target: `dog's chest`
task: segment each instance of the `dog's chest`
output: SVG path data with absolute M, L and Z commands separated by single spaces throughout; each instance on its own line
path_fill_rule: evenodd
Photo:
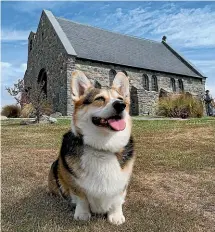
M 122 193 L 129 179 L 130 174 L 122 170 L 115 154 L 109 152 L 101 151 L 96 150 L 90 147 L 86 147 L 83 155 L 81 158 L 81 165 L 83 172 L 81 176 L 78 181 L 79 184 L 89 195 L 97 197 L 112 196 Z

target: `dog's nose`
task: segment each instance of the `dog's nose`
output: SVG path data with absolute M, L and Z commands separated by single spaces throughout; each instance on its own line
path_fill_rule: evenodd
M 126 107 L 125 103 L 124 103 L 121 101 L 116 101 L 112 104 L 113 106 L 113 107 L 116 111 L 118 114 L 122 112 L 125 108 Z

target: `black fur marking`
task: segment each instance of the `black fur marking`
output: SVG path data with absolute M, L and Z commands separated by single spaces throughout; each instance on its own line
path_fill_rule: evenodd
M 122 157 L 120 161 L 119 159 L 120 165 L 123 168 L 128 161 L 132 158 L 133 158 L 134 154 L 134 144 L 133 137 L 131 136 L 129 141 L 127 145 L 125 147 L 122 153 Z
M 58 158 L 52 165 L 54 177 L 56 181 L 57 186 L 61 194 L 64 199 L 68 199 L 67 195 L 66 197 L 65 195 L 62 191 L 58 176 L 58 167 L 59 163 Z
M 58 181 L 58 159 L 54 162 L 53 163 L 51 167 L 53 170 L 54 177 L 56 181 L 57 186 L 60 187 L 60 185 Z
M 83 104 L 87 105 L 92 103 L 93 102 L 96 95 L 100 93 L 100 89 L 96 88 L 93 89 L 88 93 L 84 99 Z
M 66 159 L 72 156 L 74 157 L 76 156 L 80 156 L 82 155 L 84 151 L 83 142 L 82 136 L 76 136 L 70 131 L 63 136 L 63 139 L 60 154 L 64 168 L 72 175 L 75 177 L 77 177 L 76 173 L 75 173 L 69 165 Z

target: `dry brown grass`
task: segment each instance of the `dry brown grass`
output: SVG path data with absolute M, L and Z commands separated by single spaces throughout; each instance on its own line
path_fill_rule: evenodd
M 40 231 L 52 232 L 93 231 L 143 231 L 148 232 L 153 231 L 185 232 L 214 231 L 215 225 L 215 121 L 210 119 L 186 121 L 135 121 L 134 126 L 134 135 L 136 142 L 136 148 L 137 158 L 124 209 L 127 223 L 117 227 L 109 224 L 102 218 L 93 218 L 89 223 L 75 222 L 72 216 L 74 212 L 67 203 L 60 199 L 51 197 L 47 193 L 47 178 L 50 165 L 58 153 L 62 135 L 66 132 L 69 127 L 70 122 L 66 120 L 57 125 L 43 125 L 19 126 L 16 121 L 2 122 L 2 231 Z

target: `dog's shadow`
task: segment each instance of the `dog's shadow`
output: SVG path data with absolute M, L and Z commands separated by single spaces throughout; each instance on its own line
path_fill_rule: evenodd
M 65 230 L 71 228 L 71 226 L 78 225 L 80 229 L 80 227 L 84 227 L 90 224 L 87 222 L 76 222 L 73 218 L 75 206 L 71 204 L 67 201 L 59 197 L 50 195 L 44 187 L 39 187 L 41 188 L 36 189 L 30 194 L 24 198 L 15 203 L 3 204 L 2 211 L 2 226 L 13 231 L 40 231 L 39 227 L 40 228 L 49 227 L 49 226 L 61 228 Z M 95 219 L 104 219 L 105 216 L 92 215 L 91 223 Z

